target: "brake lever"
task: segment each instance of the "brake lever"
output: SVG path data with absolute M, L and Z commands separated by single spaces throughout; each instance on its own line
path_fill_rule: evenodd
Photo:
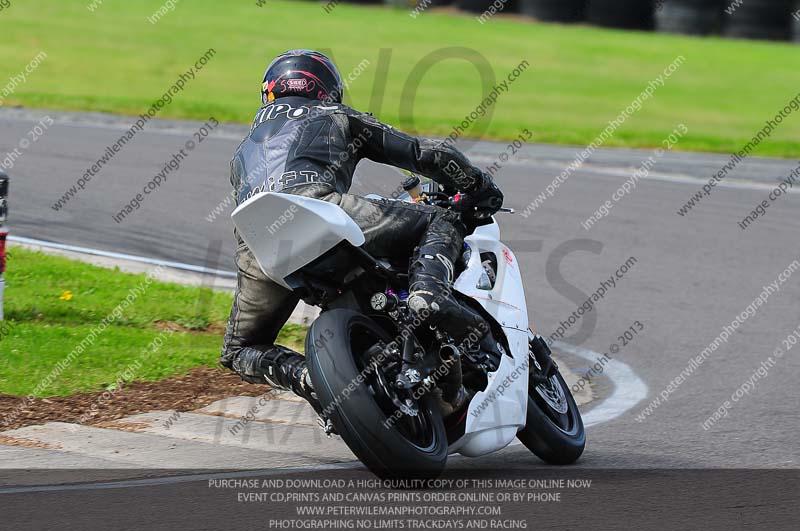
M 463 203 L 469 203 L 469 196 L 460 193 L 449 200 L 450 205 L 452 209 L 461 213 L 472 216 L 476 219 L 483 220 L 488 219 L 492 214 L 485 214 L 485 210 L 476 204 L 465 207 Z M 513 214 L 516 212 L 511 208 L 501 207 L 494 213 L 504 213 Z

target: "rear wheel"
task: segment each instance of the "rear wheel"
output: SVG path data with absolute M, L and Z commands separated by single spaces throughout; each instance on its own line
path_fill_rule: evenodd
M 546 378 L 547 368 L 551 362 L 549 348 L 539 335 L 530 342 L 530 367 L 529 390 L 526 425 L 517 435 L 521 442 L 539 458 L 551 464 L 565 465 L 575 462 L 582 454 L 585 447 L 585 430 L 581 416 L 570 390 L 560 373 L 556 369 L 554 374 Z
M 306 338 L 306 353 L 311 379 L 325 413 L 350 449 L 372 472 L 384 479 L 431 479 L 440 476 L 446 463 L 448 446 L 441 414 L 429 394 L 417 399 L 411 392 L 396 388 L 394 383 L 398 367 L 384 355 L 384 349 L 392 340 L 385 330 L 368 317 L 350 310 L 334 309 L 323 313 L 312 325 Z
M 785 40 L 791 38 L 792 30 L 792 22 L 793 0 L 747 0 L 738 5 L 731 15 L 725 17 L 725 26 L 723 34 L 730 37 L 758 39 Z
M 539 20 L 547 22 L 551 21 L 558 22 L 573 22 L 581 20 L 584 16 L 586 0 L 520 0 L 520 12 L 524 15 L 531 16 Z
M 655 13 L 657 31 L 694 35 L 703 35 L 714 34 L 720 31 L 723 20 L 723 4 L 727 5 L 724 0 L 670 0 L 663 4 Z

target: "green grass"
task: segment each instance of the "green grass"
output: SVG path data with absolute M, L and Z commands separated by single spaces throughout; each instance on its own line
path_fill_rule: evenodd
M 160 116 L 206 120 L 211 114 L 222 121 L 249 122 L 259 104 L 260 77 L 271 56 L 293 47 L 330 49 L 342 72 L 349 73 L 364 59 L 371 61 L 364 74 L 353 82 L 349 103 L 376 113 L 381 119 L 419 133 L 444 135 L 479 103 L 481 90 L 476 68 L 460 58 L 445 60 L 412 81 L 419 82 L 412 120 L 400 117 L 401 98 L 412 68 L 427 54 L 446 46 L 470 47 L 484 55 L 501 79 L 523 59 L 532 65 L 500 100 L 484 136 L 499 139 L 516 137 L 523 128 L 529 128 L 540 142 L 587 144 L 679 54 L 687 60 L 662 89 L 618 130 L 607 146 L 656 146 L 682 121 L 690 130 L 677 149 L 729 152 L 740 148 L 800 90 L 800 48 L 791 44 L 681 37 L 654 33 L 612 31 L 588 27 L 535 24 L 520 19 L 497 16 L 481 26 L 472 16 L 432 10 L 413 20 L 405 10 L 340 4 L 328 15 L 319 3 L 270 0 L 261 8 L 254 1 L 232 2 L 201 0 L 181 2 L 155 25 L 145 20 L 163 4 L 163 0 L 105 1 L 92 13 L 87 8 L 88 0 L 16 2 L 0 15 L 3 37 L 0 41 L 0 68 L 5 75 L 17 74 L 38 51 L 46 51 L 48 58 L 5 103 L 61 109 L 81 109 L 140 114 L 207 50 L 213 47 L 218 54 Z M 792 115 L 753 154 L 781 156 L 800 156 L 800 119 Z M 392 49 L 385 95 L 380 106 L 370 104 L 380 48 Z M 485 130 L 480 124 L 467 133 Z
M 143 275 L 133 275 L 13 247 L 6 277 L 4 334 L 0 334 L 0 393 L 24 395 L 31 393 L 41 381 L 89 335 L 92 329 L 111 313 L 129 293 L 147 278 Z M 75 392 L 102 389 L 118 380 L 128 367 L 133 367 L 134 380 L 152 381 L 183 373 L 194 367 L 215 365 L 218 359 L 224 324 L 230 310 L 231 296 L 227 293 L 163 283 L 153 282 L 94 342 L 68 366 L 52 384 L 41 392 L 41 396 L 61 396 Z M 305 329 L 287 324 L 279 338 L 282 343 L 297 348 L 304 339 Z M 163 346 L 153 352 L 148 346 L 162 333 Z M 72 293 L 71 299 L 61 298 L 67 290 Z M 178 330 L 169 335 L 167 329 Z

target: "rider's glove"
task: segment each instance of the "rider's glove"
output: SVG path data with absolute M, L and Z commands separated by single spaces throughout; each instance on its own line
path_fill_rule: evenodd
M 461 203 L 462 210 L 471 210 L 475 218 L 480 219 L 485 219 L 490 217 L 499 211 L 503 204 L 504 195 L 494 182 L 491 176 L 484 172 L 481 176 L 481 181 L 476 187 L 461 198 L 462 204 Z

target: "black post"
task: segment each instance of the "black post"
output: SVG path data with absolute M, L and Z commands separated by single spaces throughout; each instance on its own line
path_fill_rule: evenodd
M 3 321 L 3 294 L 5 286 L 4 274 L 6 266 L 6 241 L 7 231 L 4 226 L 7 216 L 8 208 L 7 203 L 9 179 L 7 174 L 0 170 L 0 321 Z

